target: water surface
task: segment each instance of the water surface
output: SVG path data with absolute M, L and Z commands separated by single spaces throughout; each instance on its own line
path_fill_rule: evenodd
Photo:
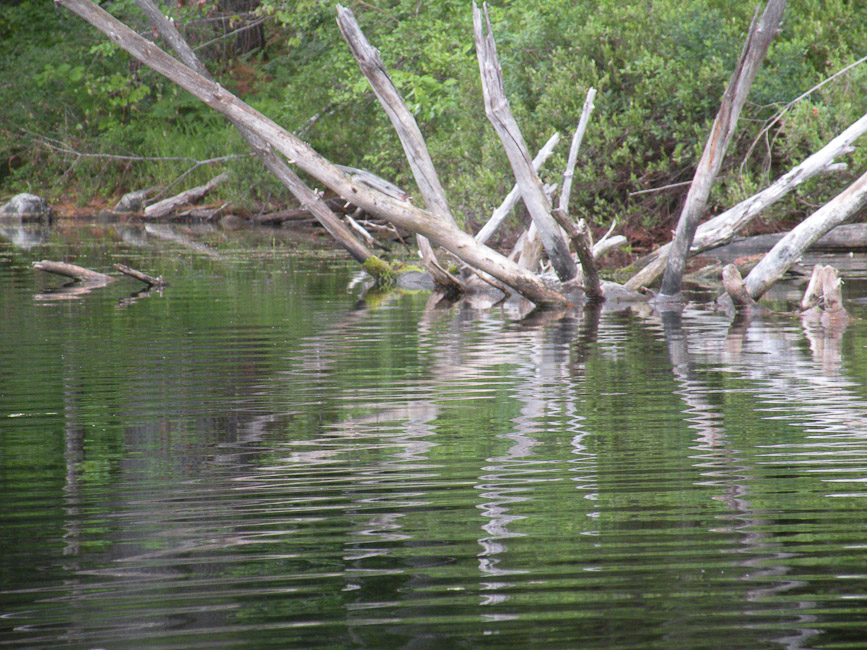
M 515 309 L 431 308 L 425 293 L 363 299 L 356 268 L 339 257 L 300 251 L 277 232 L 243 236 L 98 226 L 0 245 L 0 640 L 2 648 L 744 648 L 863 648 L 867 637 L 867 328 L 862 320 L 831 330 L 790 317 L 740 323 L 696 307 L 664 316 L 648 310 L 522 317 Z M 69 260 L 107 273 L 117 261 L 170 280 L 164 292 L 138 293 L 141 286 L 127 279 L 87 293 L 57 292 L 63 280 L 30 270 L 31 260 Z M 849 297 L 867 296 L 867 285 L 854 278 L 845 285 Z

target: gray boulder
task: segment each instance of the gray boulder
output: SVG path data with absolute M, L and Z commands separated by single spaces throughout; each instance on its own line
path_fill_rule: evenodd
M 140 213 L 144 211 L 145 205 L 145 201 L 152 192 L 154 188 L 147 188 L 127 193 L 123 196 L 114 208 L 114 212 L 121 213 Z
M 12 220 L 22 222 L 38 222 L 51 220 L 52 211 L 46 200 L 36 195 L 26 193 L 22 193 L 15 196 L 0 208 L 0 220 Z

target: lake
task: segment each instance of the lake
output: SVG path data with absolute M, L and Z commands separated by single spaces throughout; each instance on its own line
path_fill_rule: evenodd
M 290 648 L 464 648 L 701 649 L 862 648 L 867 646 L 867 326 L 863 319 L 833 330 L 789 316 L 740 322 L 698 306 L 662 315 L 649 309 L 529 315 L 513 307 L 433 306 L 427 293 L 366 294 L 363 274 L 340 254 L 311 252 L 278 230 L 245 231 L 95 224 L 40 231 L 5 231 L 0 254 L 0 648 Z M 166 279 L 170 287 L 148 293 L 128 278 L 89 292 L 57 291 L 65 280 L 30 268 L 39 259 L 68 261 L 108 273 L 117 262 Z M 867 272 L 846 281 L 852 315 L 867 318 Z

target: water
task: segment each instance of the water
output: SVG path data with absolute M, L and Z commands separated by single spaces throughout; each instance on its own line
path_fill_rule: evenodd
M 28 247 L 0 245 L 0 648 L 690 648 L 864 648 L 867 638 L 867 328 L 862 320 L 833 331 L 789 317 L 739 324 L 699 308 L 665 318 L 646 309 L 523 319 L 512 309 L 429 308 L 425 293 L 361 300 L 356 268 L 333 255 L 312 255 L 273 233 L 228 237 L 218 232 L 143 231 L 101 226 L 56 232 Z M 71 261 L 106 272 L 119 261 L 172 282 L 162 293 L 139 294 L 135 281 L 123 280 L 85 294 L 53 293 L 63 280 L 30 270 L 29 262 L 43 258 Z M 853 297 L 867 295 L 863 282 L 850 281 L 846 291 Z

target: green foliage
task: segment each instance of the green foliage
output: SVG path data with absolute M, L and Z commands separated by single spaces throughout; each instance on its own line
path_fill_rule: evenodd
M 639 227 L 670 229 L 687 188 L 644 194 L 632 193 L 690 180 L 752 15 L 753 5 L 717 1 L 619 0 L 579 3 L 563 0 L 501 1 L 489 8 L 511 106 L 533 151 L 557 129 L 565 138 L 543 173 L 546 181 L 558 181 L 588 87 L 599 92 L 576 170 L 571 211 L 601 225 L 615 218 Z M 0 76 L 16 83 L 0 82 L 0 102 L 12 108 L 0 126 L 11 134 L 23 128 L 93 152 L 206 158 L 245 151 L 242 141 L 209 109 L 134 63 L 70 14 L 52 8 L 50 0 L 26 0 L 4 11 L 0 24 Z M 323 0 L 262 0 L 258 13 L 268 19 L 265 50 L 241 62 L 220 61 L 221 82 L 335 162 L 370 169 L 412 191 L 414 184 L 400 144 L 336 28 L 334 3 Z M 369 40 L 377 48 L 422 129 L 458 219 L 473 226 L 484 220 L 513 184 L 508 162 L 484 115 L 473 44 L 470 5 L 464 0 L 421 3 L 414 0 L 352 5 Z M 712 195 L 713 209 L 722 209 L 762 187 L 826 142 L 867 110 L 867 65 L 856 67 L 792 107 L 766 134 L 761 131 L 786 104 L 860 56 L 867 30 L 867 5 L 839 0 L 791 0 L 779 35 L 754 85 L 724 169 Z M 0 185 L 4 193 L 49 181 L 69 168 L 70 159 L 36 146 L 18 134 L 0 141 Z M 89 192 L 116 193 L 130 187 L 169 181 L 184 170 L 184 165 L 111 163 L 95 175 L 96 163 L 80 163 L 64 181 L 87 185 Z M 814 179 L 771 216 L 797 217 L 835 193 L 867 162 L 859 150 L 850 161 L 851 174 Z M 253 161 L 234 164 L 236 184 L 224 190 L 244 201 L 287 198 L 285 191 Z M 206 9 L 168 7 L 182 23 L 195 18 Z M 129 1 L 111 6 L 125 19 L 136 16 Z

